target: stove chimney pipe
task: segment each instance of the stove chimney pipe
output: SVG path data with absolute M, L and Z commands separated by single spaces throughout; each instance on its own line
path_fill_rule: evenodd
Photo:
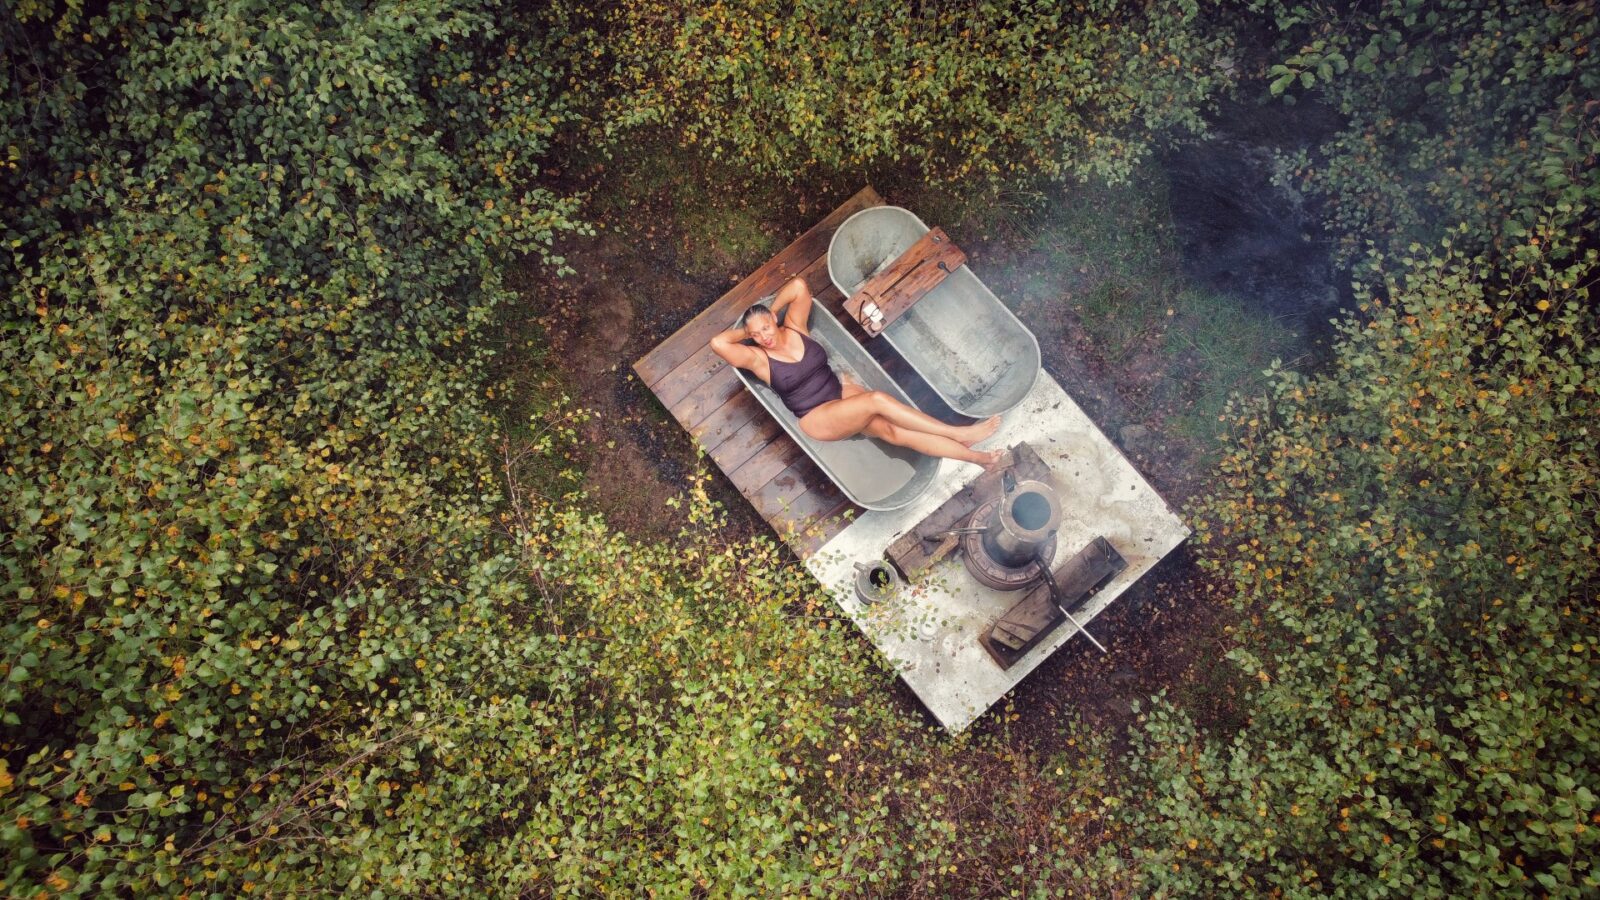
M 1032 562 L 1040 549 L 1053 538 L 1061 519 L 1061 511 L 1054 489 L 1046 482 L 1034 480 L 1018 481 L 1009 470 L 1002 478 L 1002 496 L 997 510 L 985 530 L 982 542 L 985 552 L 996 562 L 1006 567 L 1020 568 Z

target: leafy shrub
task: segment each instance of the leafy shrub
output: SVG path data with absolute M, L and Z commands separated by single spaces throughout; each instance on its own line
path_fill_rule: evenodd
M 734 158 L 763 174 L 790 176 L 819 168 L 829 171 L 893 164 L 924 170 L 929 177 L 1001 181 L 1023 173 L 1121 178 L 1148 152 L 1155 133 L 1172 127 L 1198 131 L 1207 98 L 1230 78 L 1217 61 L 1224 44 L 1198 28 L 1194 4 L 1167 7 L 1099 0 L 1066 8 L 1050 3 L 982 4 L 907 4 L 890 0 L 683 4 L 669 0 L 631 0 L 590 15 L 582 4 L 564 5 L 572 31 L 588 30 L 582 45 L 598 49 L 580 76 L 604 111 L 603 130 L 610 134 L 646 123 L 662 126 L 687 144 L 705 146 L 713 157 Z
M 1600 843 L 1600 647 L 1597 609 L 1600 478 L 1600 350 L 1590 295 L 1597 258 L 1543 232 L 1494 270 L 1482 259 L 1450 253 L 1422 262 L 1345 324 L 1332 370 L 1310 378 L 1279 372 L 1270 397 L 1239 411 L 1218 491 L 1201 509 L 1211 568 L 1231 586 L 1245 619 L 1232 660 L 1260 682 L 1246 727 L 1236 736 L 1200 734 L 1181 711 L 1158 699 L 1129 762 L 1137 780 L 1125 813 L 1136 832 L 1140 872 L 1154 890 L 1180 895 L 1252 892 L 1431 895 L 1546 891 L 1555 896 L 1592 895 L 1600 884 L 1593 862 Z
M 485 540 L 496 495 L 473 336 L 499 294 L 498 261 L 509 251 L 544 251 L 555 230 L 572 227 L 569 201 L 524 188 L 562 111 L 536 34 L 504 30 L 495 4 L 441 3 L 383 8 L 236 2 L 113 4 L 100 11 L 26 4 L 0 24 L 17 63 L 4 68 L 5 190 L 18 209 L 8 220 L 0 391 L 4 597 L 0 799 L 7 893 L 274 889 L 351 884 L 404 889 L 460 868 L 489 839 L 476 829 L 493 817 L 462 746 L 503 746 L 538 711 L 506 699 L 556 693 L 569 651 L 502 624 L 525 599 Z M 422 799 L 462 830 L 394 816 Z
M 1282 59 L 1268 71 L 1270 92 L 1321 99 L 1343 116 L 1343 126 L 1327 141 L 1286 161 L 1292 180 L 1322 201 L 1343 262 L 1352 263 L 1372 250 L 1394 257 L 1416 240 L 1430 245 L 1442 238 L 1444 229 L 1463 223 L 1473 250 L 1506 249 L 1520 241 L 1547 210 L 1559 213 L 1571 230 L 1591 230 L 1600 201 L 1600 137 L 1594 105 L 1600 94 L 1600 64 L 1595 58 L 1596 19 L 1587 4 L 1456 0 L 1423 6 L 1398 0 L 1356 5 L 1310 5 L 1288 0 L 1256 3 L 1277 22 Z
M 833 895 L 994 877 L 980 864 L 956 875 L 973 784 L 949 794 L 931 788 L 963 770 L 887 704 L 854 633 L 821 612 L 822 599 L 769 541 L 727 546 L 699 495 L 681 542 L 641 546 L 573 509 L 502 493 L 498 467 L 526 453 L 557 455 L 572 435 L 566 406 L 531 409 L 530 448 L 495 460 L 496 424 L 484 400 L 480 329 L 503 292 L 498 271 L 507 252 L 545 252 L 554 230 L 573 228 L 568 201 L 524 188 L 566 107 L 550 86 L 558 73 L 536 28 L 504 30 L 514 11 L 470 3 L 367 9 L 234 3 L 217 6 L 26 7 L 4 23 L 8 45 L 27 48 L 29 65 L 6 69 L 6 189 L 20 209 L 7 223 L 6 307 L 0 353 L 4 613 L 0 667 L 0 880 L 8 895 L 305 892 L 460 895 L 712 890 Z M 1037 859 L 1011 846 L 1006 866 Z M 1039 785 L 1027 758 L 1009 761 Z M 922 814 L 903 829 L 896 810 Z

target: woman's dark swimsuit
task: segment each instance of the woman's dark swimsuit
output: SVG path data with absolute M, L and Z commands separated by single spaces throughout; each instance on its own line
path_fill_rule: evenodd
M 768 356 L 771 386 L 796 419 L 800 419 L 821 404 L 842 398 L 842 386 L 840 380 L 828 365 L 827 352 L 823 347 L 807 335 L 802 334 L 803 353 L 797 362 L 784 362 Z

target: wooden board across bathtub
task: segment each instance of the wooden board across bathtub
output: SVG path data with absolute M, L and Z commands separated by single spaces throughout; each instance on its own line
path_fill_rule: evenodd
M 864 346 L 918 407 L 946 421 L 961 423 L 969 421 L 952 412 L 902 358 L 883 341 L 867 341 L 858 324 L 842 313 L 844 297 L 831 285 L 825 252 L 837 226 L 858 210 L 885 204 L 870 185 L 853 196 L 633 364 L 634 372 L 764 519 L 801 558 L 807 557 L 846 527 L 859 511 L 741 384 L 734 370 L 709 350 L 710 338 L 727 327 L 747 306 L 778 290 L 792 276 L 804 277 L 817 302 L 812 315 L 832 315 Z

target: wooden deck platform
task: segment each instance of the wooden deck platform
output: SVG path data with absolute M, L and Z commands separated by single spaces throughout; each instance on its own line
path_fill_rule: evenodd
M 849 518 L 858 511 L 742 385 L 732 368 L 713 353 L 708 343 L 749 305 L 777 291 L 792 276 L 804 278 L 817 301 L 812 315 L 832 315 L 863 345 L 920 409 L 947 422 L 962 423 L 969 421 L 950 410 L 937 395 L 884 340 L 868 340 L 857 324 L 841 311 L 845 298 L 831 285 L 825 253 L 833 233 L 844 220 L 861 209 L 885 204 L 870 185 L 857 193 L 634 364 L 635 373 L 778 534 L 804 559 L 849 525 Z

